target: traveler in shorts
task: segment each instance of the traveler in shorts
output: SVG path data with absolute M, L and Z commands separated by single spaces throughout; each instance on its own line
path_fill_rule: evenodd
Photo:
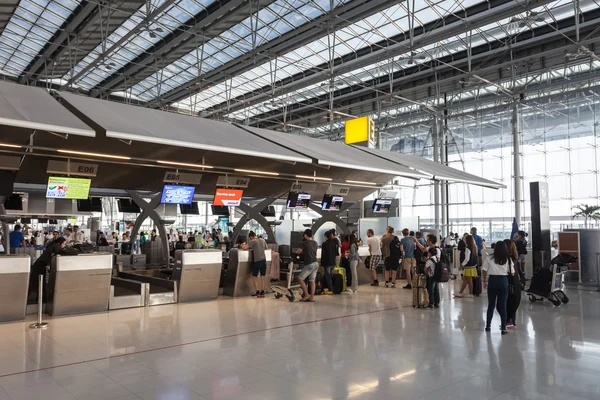
M 402 266 L 406 273 L 407 285 L 402 288 L 406 289 L 412 289 L 412 277 L 414 273 L 416 266 L 416 261 L 414 253 L 415 247 L 415 239 L 409 235 L 410 233 L 409 229 L 406 228 L 402 230 L 403 237 L 401 240 L 401 252 L 403 253 L 403 257 Z
M 298 249 L 297 254 L 303 254 L 304 266 L 298 276 L 299 282 L 303 292 L 301 302 L 314 302 L 314 295 L 316 287 L 315 281 L 319 265 L 317 259 L 317 252 L 318 246 L 317 242 L 313 240 L 313 233 L 311 229 L 305 230 L 303 235 L 304 239 L 300 244 L 300 248 Z M 310 293 L 305 281 L 307 277 L 309 279 L 310 289 Z
M 381 244 L 379 238 L 374 235 L 373 229 L 368 229 L 367 234 L 368 238 L 367 243 L 369 249 L 370 257 L 370 265 L 367 265 L 371 271 L 373 281 L 371 286 L 380 286 L 377 278 L 377 273 L 376 269 L 380 262 L 382 253 L 381 250 Z
M 336 259 L 339 254 L 339 248 L 338 241 L 335 236 L 335 230 L 330 230 L 325 233 L 325 240 L 322 245 L 321 264 L 325 271 L 325 275 L 327 284 L 327 289 L 323 291 L 323 295 L 329 295 L 333 294 L 332 272 L 336 265 Z
M 250 240 L 248 244 L 243 247 L 247 248 L 251 248 L 253 252 L 253 262 L 251 271 L 253 283 L 256 291 L 252 296 L 254 297 L 261 298 L 265 298 L 265 291 L 268 287 L 269 279 L 266 273 L 267 265 L 265 251 L 267 247 L 266 241 L 262 238 L 258 238 L 256 234 L 251 230 L 248 235 Z M 259 290 L 259 274 L 262 278 L 262 289 Z
M 389 225 L 386 229 L 386 234 L 382 236 L 381 241 L 381 250 L 382 257 L 384 261 L 384 274 L 385 284 L 387 288 L 391 282 L 390 276 L 391 274 L 390 260 L 388 260 L 390 256 L 390 244 L 395 238 L 394 232 L 394 228 Z

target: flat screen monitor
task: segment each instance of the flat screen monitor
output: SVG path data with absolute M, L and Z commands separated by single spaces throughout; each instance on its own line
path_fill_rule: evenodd
M 14 189 L 14 184 L 16 176 L 16 171 L 8 171 L 0 170 L 0 196 L 8 196 L 12 194 Z
M 211 205 L 212 213 L 215 216 L 230 216 L 229 209 L 227 206 L 223 206 Z
M 290 192 L 288 196 L 287 203 L 287 208 L 298 209 L 307 209 L 309 205 L 311 199 L 311 195 L 306 193 L 302 193 Z
M 30 224 L 32 223 L 32 219 L 30 218 L 21 218 L 20 221 L 22 224 Z
M 233 189 L 217 188 L 214 198 L 213 204 L 216 206 L 239 206 L 241 202 L 243 195 L 243 190 Z
M 43 224 L 48 223 L 49 219 L 47 218 L 38 218 L 38 223 L 39 223 Z
M 274 217 L 276 216 L 276 212 L 274 207 L 272 206 L 268 206 L 268 207 L 261 211 L 260 214 L 265 217 Z
M 184 186 L 168 185 L 164 185 L 161 198 L 161 204 L 181 204 L 190 205 L 193 201 L 195 190 L 195 186 Z
M 58 224 L 58 220 L 54 219 L 49 219 L 48 223 L 52 225 L 56 225 Z
M 392 203 L 392 199 L 376 199 L 373 204 L 373 212 L 376 213 L 389 213 L 390 208 Z
M 344 198 L 340 196 L 326 194 L 323 199 L 322 204 L 322 210 L 338 211 L 341 209 L 343 202 Z
M 84 178 L 58 177 L 49 176 L 46 196 L 48 198 L 73 199 L 75 200 L 86 199 L 90 196 L 89 195 L 91 180 Z
M 181 214 L 186 215 L 199 215 L 199 207 L 197 202 L 192 202 L 192 203 L 188 205 L 184 204 L 179 204 Z
M 12 194 L 6 198 L 5 203 L 4 201 L 4 206 L 6 210 L 19 210 L 19 211 L 23 209 L 22 200 L 22 196 L 18 194 Z
M 128 198 L 121 198 L 117 200 L 117 203 L 119 212 L 126 213 L 140 213 L 141 211 L 138 205 L 130 199 Z
M 102 212 L 102 199 L 99 197 L 92 197 L 92 198 L 80 200 L 77 200 L 77 206 L 79 212 Z

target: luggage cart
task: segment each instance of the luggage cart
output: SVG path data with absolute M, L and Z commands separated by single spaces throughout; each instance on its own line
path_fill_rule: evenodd
M 568 296 L 563 292 L 565 276 L 568 271 L 568 267 L 556 264 L 552 264 L 551 273 L 551 279 L 549 283 L 549 290 L 539 290 L 543 283 L 542 281 L 539 285 L 535 285 L 535 279 L 546 281 L 548 277 L 544 275 L 542 269 L 538 270 L 538 273 L 532 278 L 530 287 L 527 292 L 530 302 L 534 303 L 538 300 L 542 301 L 546 298 L 555 306 L 559 306 L 562 304 L 567 304 L 569 300 Z
M 287 273 L 287 286 L 277 285 L 272 285 L 271 289 L 274 293 L 275 298 L 278 299 L 285 296 L 290 302 L 294 302 L 297 297 L 301 297 L 299 284 L 293 285 L 294 276 L 300 273 L 302 269 L 301 264 L 290 261 L 286 268 L 282 268 L 281 272 Z

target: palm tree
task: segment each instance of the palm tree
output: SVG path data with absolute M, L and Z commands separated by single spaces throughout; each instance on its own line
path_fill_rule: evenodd
M 588 224 L 588 219 L 592 219 L 596 221 L 600 220 L 600 206 L 596 206 L 585 204 L 581 204 L 572 208 L 578 210 L 573 214 L 572 218 L 585 217 L 585 227 L 587 230 Z

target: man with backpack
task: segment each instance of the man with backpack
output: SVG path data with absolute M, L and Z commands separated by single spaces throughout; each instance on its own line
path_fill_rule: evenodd
M 427 308 L 432 309 L 438 309 L 440 301 L 440 295 L 438 281 L 434 275 L 437 268 L 438 270 L 441 266 L 439 265 L 440 261 L 438 257 L 438 252 L 436 247 L 433 247 L 428 250 L 427 255 L 427 261 L 425 265 L 425 274 L 427 278 L 427 289 L 429 297 L 429 304 Z
M 384 272 L 385 286 L 388 287 L 391 285 L 395 287 L 396 276 L 396 272 L 399 264 L 399 258 L 395 254 L 392 258 L 391 251 L 391 245 L 395 238 L 398 238 L 394 234 L 394 227 L 388 226 L 386 230 L 386 234 L 381 238 L 381 245 L 382 255 L 384 262 Z M 390 279 L 390 276 L 393 276 L 393 279 Z

